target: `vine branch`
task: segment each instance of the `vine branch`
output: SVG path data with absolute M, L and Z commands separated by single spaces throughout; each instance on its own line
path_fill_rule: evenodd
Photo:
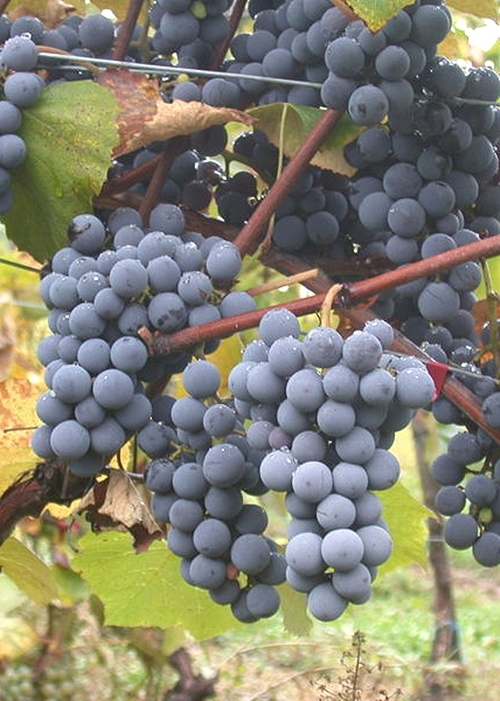
M 309 163 L 318 149 L 340 119 L 343 113 L 332 109 L 327 109 L 312 130 L 306 140 L 286 165 L 279 179 L 275 182 L 234 241 L 242 255 L 252 252 L 257 248 L 265 227 L 302 172 Z

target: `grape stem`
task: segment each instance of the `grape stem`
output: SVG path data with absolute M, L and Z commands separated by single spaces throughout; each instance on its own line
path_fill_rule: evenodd
M 225 57 L 231 42 L 238 28 L 248 0 L 236 0 L 229 17 L 229 29 L 226 36 L 215 49 L 210 69 L 215 70 L 219 69 Z
M 186 150 L 186 137 L 175 137 L 169 141 L 169 148 L 162 151 L 160 159 L 157 163 L 143 199 L 139 208 L 139 212 L 144 222 L 148 221 L 150 212 L 157 203 L 161 200 L 160 194 L 168 173 L 175 158 Z
M 338 303 L 335 307 L 336 311 L 345 315 L 345 311 L 352 305 L 408 282 L 437 273 L 474 259 L 490 257 L 500 253 L 500 237 L 491 237 L 440 254 L 422 261 L 418 261 L 369 279 L 342 285 L 341 290 L 336 290 Z M 285 306 L 298 317 L 319 311 L 324 303 L 327 292 L 333 284 L 330 280 L 318 293 L 312 296 L 260 309 L 182 330 L 169 334 L 153 333 L 146 329 L 141 329 L 141 336 L 148 345 L 152 355 L 161 355 L 196 346 L 208 340 L 227 337 L 232 334 L 258 326 L 262 317 L 267 311 Z
M 459 380 L 449 374 L 445 381 L 441 393 L 475 424 L 485 431 L 494 441 L 500 445 L 500 431 L 489 426 L 485 421 L 480 402 L 477 397 Z M 266 265 L 288 275 L 298 273 L 303 267 L 305 263 L 294 256 L 273 249 L 265 253 Z M 395 339 L 390 350 L 409 356 L 414 356 L 425 362 L 433 360 L 428 355 L 396 329 L 394 329 Z M 355 328 L 362 328 L 365 323 L 376 316 L 368 309 L 357 308 L 353 309 L 343 308 L 336 311 Z M 327 291 L 331 285 L 331 281 L 323 272 L 322 274 L 305 282 L 305 286 L 318 294 Z M 410 267 L 406 265 L 405 270 Z
M 149 160 L 136 167 L 129 170 L 122 175 L 109 181 L 105 182 L 102 188 L 100 196 L 110 196 L 124 192 L 134 185 L 151 176 L 161 158 L 161 153 Z
M 421 278 L 428 277 L 471 260 L 491 257 L 500 253 L 500 244 L 499 237 L 490 237 L 404 266 L 368 279 L 344 285 L 344 304 L 349 306 L 358 301 L 366 299 L 398 286 Z
M 329 327 L 331 322 L 331 313 L 334 306 L 334 302 L 337 297 L 341 292 L 343 288 L 343 285 L 338 283 L 331 286 L 327 292 L 324 300 L 321 307 L 321 322 L 322 326 Z
M 343 113 L 332 109 L 327 109 L 314 127 L 305 141 L 286 165 L 280 178 L 275 182 L 234 241 L 242 255 L 255 251 L 260 241 L 265 227 L 300 175 L 309 163 L 323 142 L 333 129 L 341 117 Z
M 119 32 L 117 36 L 112 56 L 113 60 L 124 60 L 132 37 L 133 32 L 138 20 L 139 15 L 143 6 L 144 0 L 129 0 L 126 17 L 120 26 Z
M 318 268 L 313 268 L 284 278 L 280 278 L 258 286 L 246 290 L 247 293 L 253 297 L 266 293 L 277 290 L 283 287 L 304 282 L 319 275 L 320 269 Z

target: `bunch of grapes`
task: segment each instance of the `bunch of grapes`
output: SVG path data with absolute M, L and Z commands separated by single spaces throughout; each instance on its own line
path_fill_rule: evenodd
M 419 407 L 428 406 L 436 387 L 423 364 L 414 359 L 401 359 L 387 350 L 393 339 L 392 327 L 379 319 L 344 340 L 333 328 L 319 327 L 302 336 L 298 319 L 285 308 L 267 312 L 259 324 L 260 337 L 245 348 L 242 361 L 231 370 L 228 380 L 231 397 L 222 402 L 217 395 L 221 377 L 215 365 L 203 360 L 194 361 L 183 371 L 183 385 L 189 395 L 168 403 L 162 420 L 176 436 L 172 445 L 182 448 L 177 456 L 171 447 L 163 456 L 156 454 L 146 471 L 146 485 L 155 493 L 151 504 L 156 517 L 169 525 L 167 539 L 170 549 L 182 559 L 181 572 L 188 583 L 208 590 L 216 603 L 229 604 L 238 620 L 249 622 L 275 614 L 280 598 L 274 587 L 285 581 L 294 589 L 307 595 L 309 611 L 319 620 L 335 620 L 350 603 L 361 604 L 369 599 L 377 568 L 391 555 L 392 545 L 376 491 L 388 489 L 397 482 L 401 467 L 389 450 L 395 432 L 407 425 Z M 264 532 L 269 520 L 261 506 L 245 503 L 244 495 L 261 495 L 270 490 L 285 493 L 285 504 L 291 518 L 288 528 L 288 544 L 283 554 Z
M 39 344 L 38 356 L 45 368 L 45 381 L 48 388 L 37 403 L 37 414 L 44 423 L 32 435 L 34 453 L 45 459 L 60 458 L 67 461 L 71 470 L 77 474 L 90 476 L 100 471 L 107 461 L 135 432 L 139 432 L 139 445 L 147 451 L 150 442 L 166 440 L 164 426 L 151 419 L 151 404 L 144 391 L 144 384 L 182 370 L 190 359 L 190 353 L 178 353 L 156 358 L 149 357 L 147 347 L 138 335 L 140 329 L 167 333 L 219 319 L 255 307 L 253 299 L 244 293 L 217 294 L 214 286 L 225 287 L 239 272 L 242 263 L 239 251 L 229 242 L 186 231 L 184 215 L 176 205 L 160 204 L 152 210 L 146 230 L 137 211 L 120 207 L 110 215 L 106 226 L 96 215 L 83 214 L 73 218 L 68 230 L 70 244 L 56 253 L 51 262 L 51 270 L 40 282 L 40 295 L 50 310 L 48 322 L 52 333 Z M 205 352 L 216 349 L 214 343 L 205 345 Z
M 27 153 L 26 143 L 18 134 L 22 121 L 22 109 L 31 107 L 38 100 L 45 82 L 32 70 L 37 61 L 37 53 L 35 45 L 26 35 L 14 35 L 6 41 L 0 53 L 0 67 L 4 67 L 8 73 L 3 84 L 4 99 L 0 103 L 0 214 L 6 213 L 12 205 L 13 199 L 11 187 L 11 171 L 23 163 Z

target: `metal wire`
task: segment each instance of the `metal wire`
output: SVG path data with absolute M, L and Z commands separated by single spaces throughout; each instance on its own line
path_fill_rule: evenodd
M 154 74 L 162 76 L 185 74 L 191 76 L 212 78 L 216 77 L 227 78 L 232 78 L 240 80 L 252 80 L 281 85 L 313 87 L 320 90 L 323 84 L 304 81 L 266 76 L 207 70 L 176 66 L 162 66 L 155 64 L 141 63 L 83 56 L 76 56 L 69 54 L 62 54 L 39 51 L 38 56 L 42 59 L 50 59 L 50 63 L 44 66 L 48 68 L 54 67 L 55 59 L 73 65 L 68 67 L 74 70 L 81 70 L 84 63 L 105 68 L 126 68 L 132 71 L 147 74 Z

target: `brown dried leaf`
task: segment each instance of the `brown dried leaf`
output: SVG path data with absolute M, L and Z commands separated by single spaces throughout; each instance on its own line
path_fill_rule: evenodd
M 472 310 L 472 315 L 474 319 L 476 333 L 480 336 L 485 324 L 489 322 L 490 316 L 489 300 L 483 299 L 474 303 Z M 497 318 L 500 318 L 500 303 L 497 302 Z
M 21 0 L 13 0 L 9 3 L 8 12 L 9 19 L 13 20 L 26 15 L 35 16 L 41 19 L 47 28 L 54 28 L 71 13 L 77 12 L 84 16 L 85 12 L 85 4 L 84 0 L 75 0 L 74 3 L 68 4 L 62 0 L 31 0 L 26 4 Z
M 57 26 L 72 13 L 77 11 L 77 8 L 72 4 L 67 3 L 62 0 L 47 0 L 43 15 L 45 26 L 50 29 Z
M 175 100 L 171 103 L 165 103 L 161 97 L 157 81 L 124 69 L 106 71 L 98 76 L 97 82 L 111 89 L 118 102 L 120 112 L 118 123 L 120 142 L 112 154 L 117 157 L 157 141 L 167 140 L 176 136 L 187 135 L 214 125 L 235 121 L 249 126 L 256 120 L 244 112 L 230 108 L 217 108 L 197 102 L 187 102 Z
M 147 550 L 153 540 L 163 538 L 164 534 L 154 519 L 148 505 L 130 477 L 125 471 L 111 468 L 105 478 L 97 483 L 85 496 L 79 504 L 77 513 L 86 513 L 87 517 L 95 531 L 109 530 L 122 531 L 129 531 L 134 539 L 134 547 L 137 553 Z

